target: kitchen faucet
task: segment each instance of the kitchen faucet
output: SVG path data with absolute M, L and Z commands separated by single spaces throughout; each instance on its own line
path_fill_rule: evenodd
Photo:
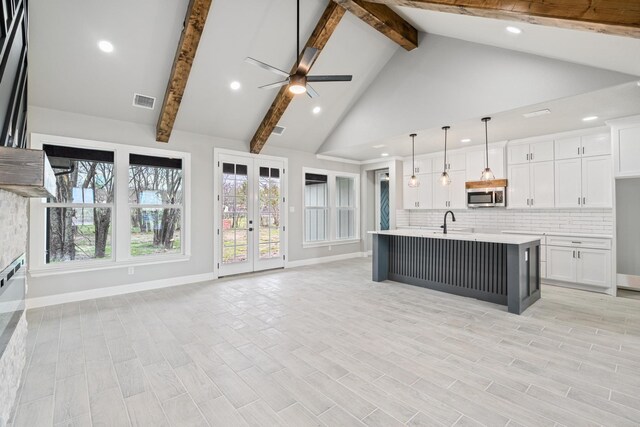
M 445 211 L 444 220 L 444 225 L 441 226 L 442 229 L 443 227 L 443 233 L 446 234 L 447 234 L 447 216 L 450 212 L 452 219 L 453 223 L 454 222 L 456 221 L 454 213 L 450 210 L 446 212 Z

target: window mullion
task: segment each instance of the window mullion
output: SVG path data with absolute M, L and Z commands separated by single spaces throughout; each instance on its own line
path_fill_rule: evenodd
M 125 150 L 119 149 L 115 151 L 115 194 L 114 199 L 116 200 L 115 207 L 113 234 L 115 252 L 114 253 L 116 261 L 122 261 L 130 259 L 130 226 L 129 224 L 130 218 L 128 198 L 129 174 L 129 153 Z

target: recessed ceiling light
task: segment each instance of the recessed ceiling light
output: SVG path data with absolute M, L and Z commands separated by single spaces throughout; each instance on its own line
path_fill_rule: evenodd
M 113 44 L 111 42 L 104 40 L 102 40 L 98 42 L 98 46 L 100 50 L 104 52 L 109 53 L 113 52 L 114 48 Z
M 461 139 L 462 144 L 463 143 L 467 143 L 471 142 L 471 139 L 467 138 L 463 139 Z
M 241 87 L 241 86 L 240 82 L 236 81 L 234 81 L 230 83 L 230 88 L 235 91 L 239 90 Z
M 313 108 L 312 112 L 315 114 L 319 114 L 322 110 L 320 106 L 317 106 Z
M 389 156 L 389 153 L 381 153 L 381 156 L 384 157 L 385 157 Z
M 523 31 L 519 28 L 514 26 L 507 26 L 506 29 L 509 33 L 516 34 L 521 34 L 522 32 Z
M 582 117 L 582 121 L 586 122 L 593 121 L 598 119 L 598 116 L 588 116 L 583 118 Z
M 377 144 L 379 145 L 374 145 L 373 148 L 377 149 L 385 147 L 385 145 L 383 144 Z

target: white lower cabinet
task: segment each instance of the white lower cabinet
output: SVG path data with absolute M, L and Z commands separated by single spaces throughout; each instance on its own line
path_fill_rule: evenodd
M 556 246 L 547 245 L 546 276 L 547 279 L 587 286 L 590 290 L 594 287 L 600 288 L 605 291 L 611 287 L 611 251 L 603 249 L 594 249 L 577 246 L 572 247 Z

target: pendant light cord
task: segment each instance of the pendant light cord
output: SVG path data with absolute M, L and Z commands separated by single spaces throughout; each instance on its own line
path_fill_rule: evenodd
M 488 168 L 488 120 L 490 120 L 490 118 L 486 118 L 484 119 L 485 127 L 485 135 L 486 151 L 485 149 L 486 157 L 486 163 L 485 167 Z
M 444 159 L 444 167 L 443 172 L 446 172 L 447 167 L 446 169 L 447 151 L 447 132 L 449 128 L 450 127 L 446 126 L 442 128 L 445 132 L 445 140 Z
M 415 134 L 413 134 L 411 135 L 412 139 L 412 176 L 415 176 Z

